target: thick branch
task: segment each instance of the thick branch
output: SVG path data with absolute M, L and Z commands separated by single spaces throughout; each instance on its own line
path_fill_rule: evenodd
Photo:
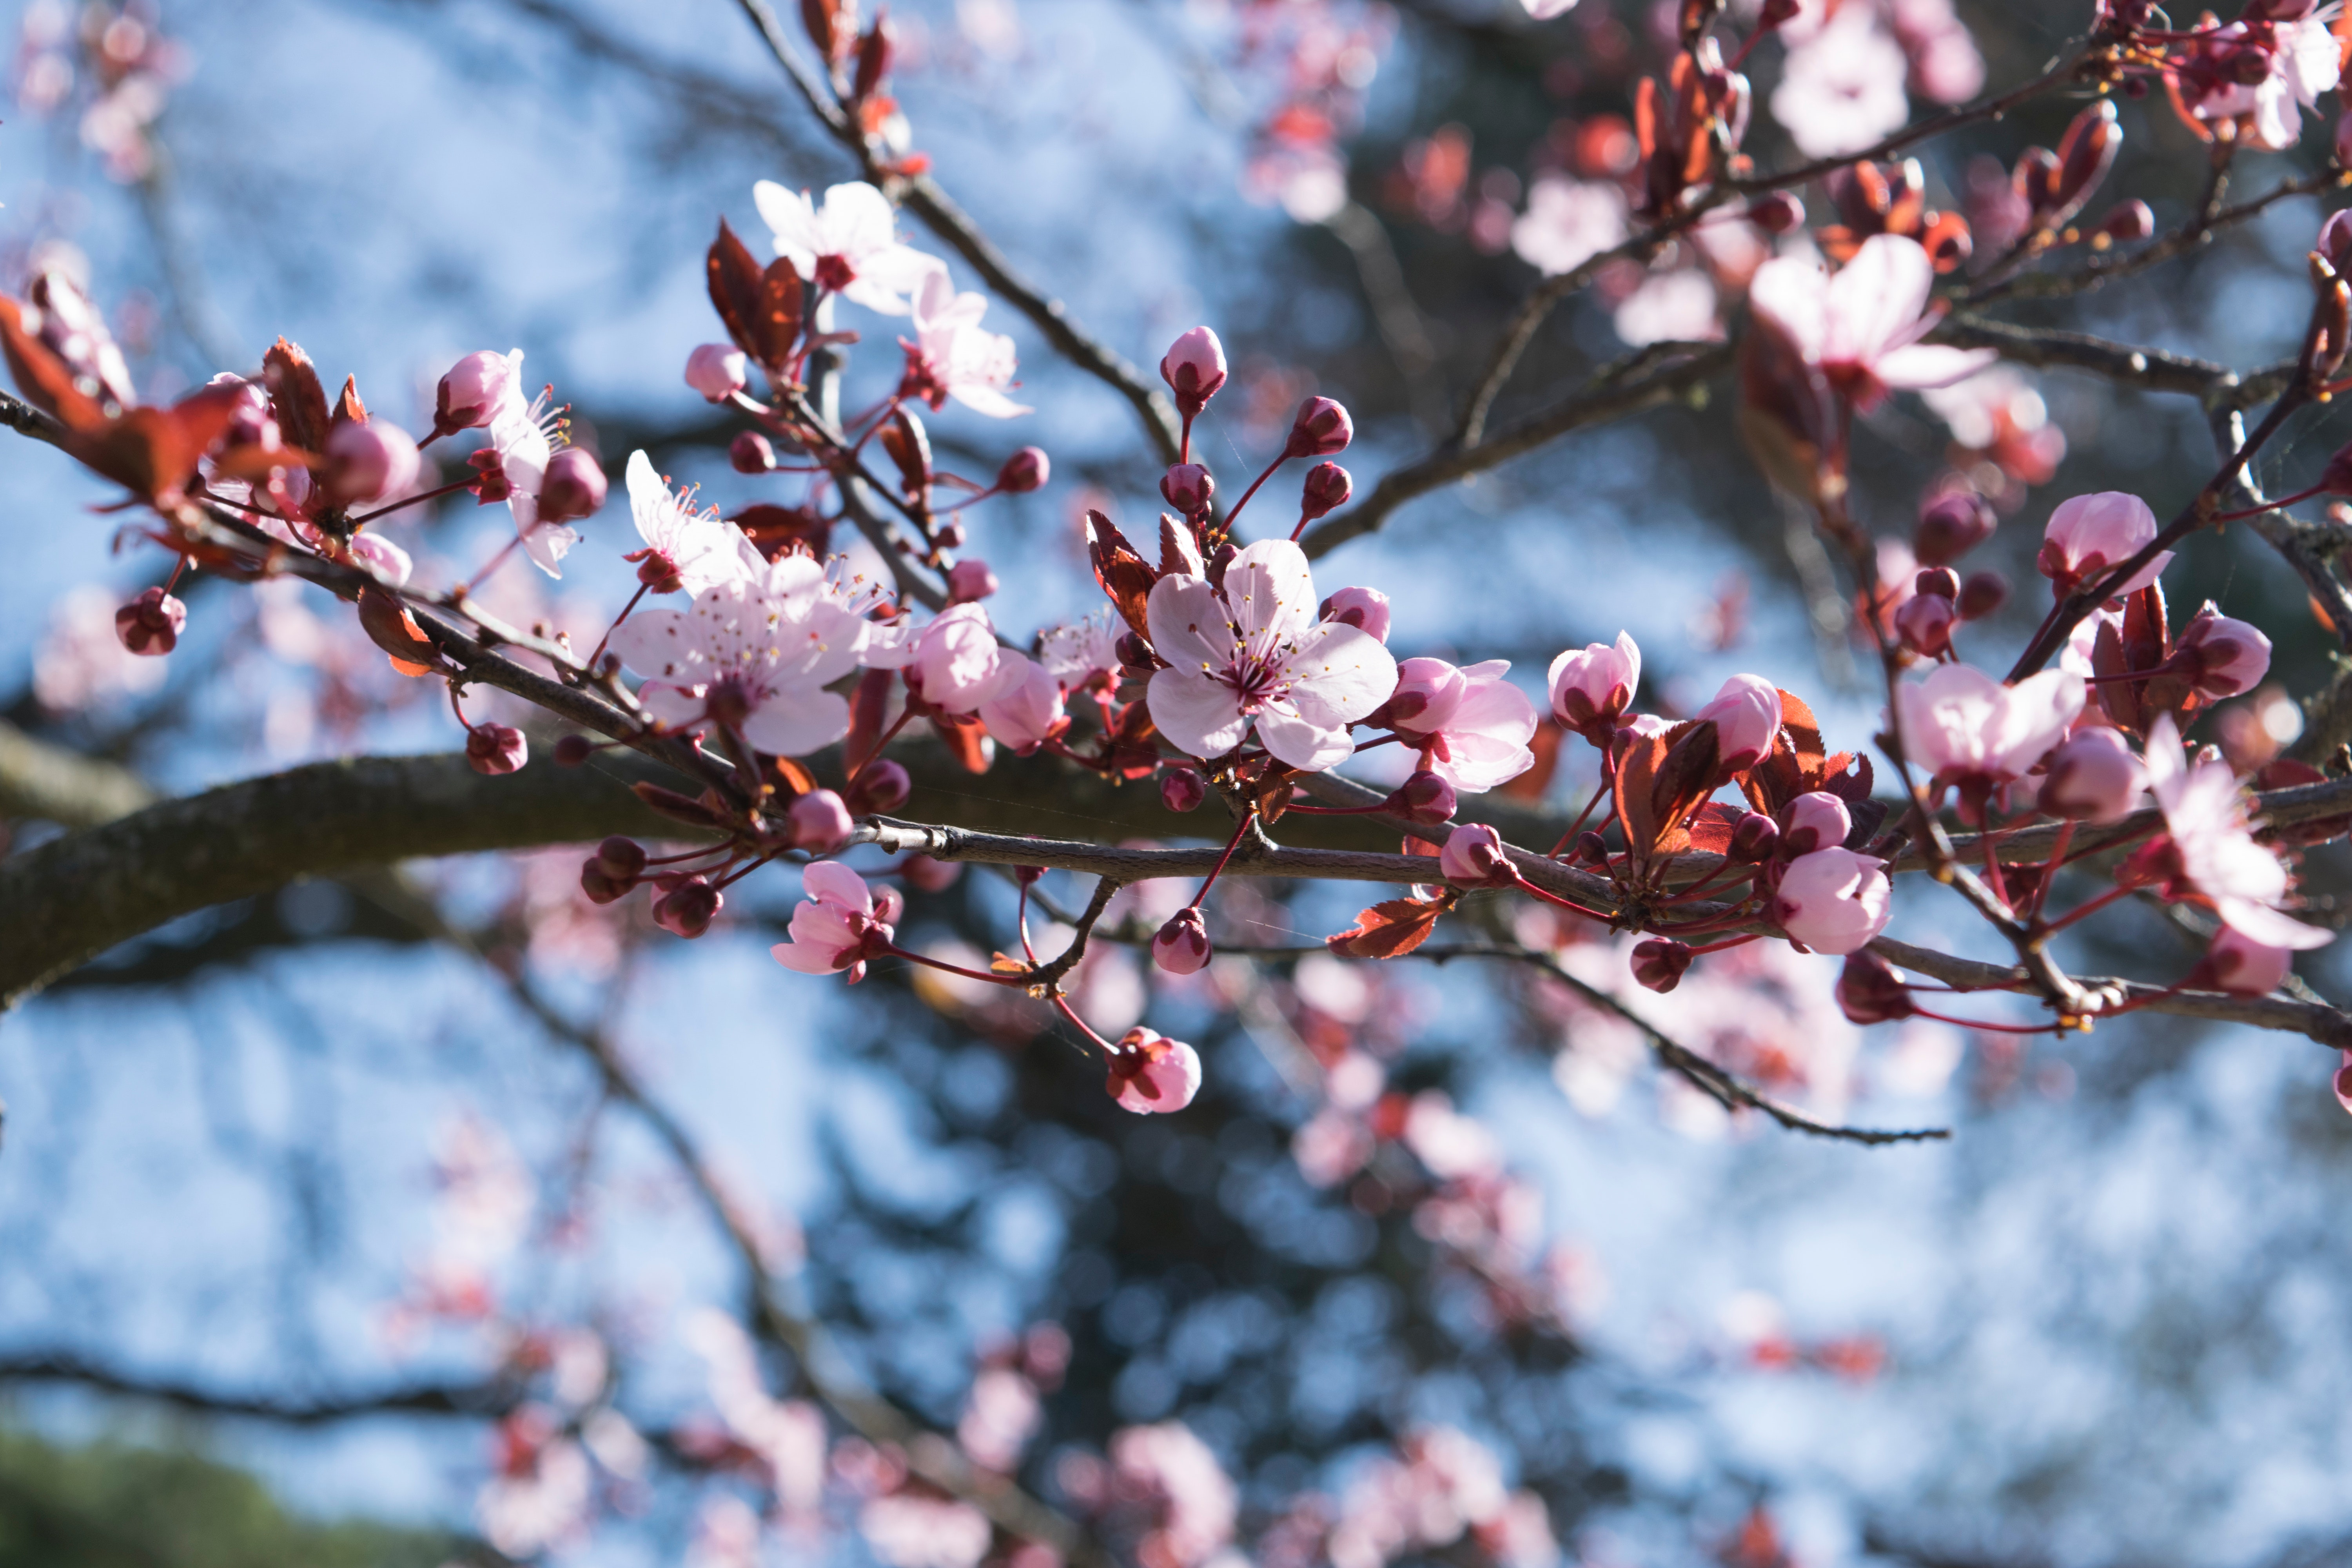
M 128 770 L 34 738 L 5 721 L 0 721 L 0 820 L 28 818 L 45 820 L 69 828 L 92 826 L 141 810 L 155 802 L 155 793 Z

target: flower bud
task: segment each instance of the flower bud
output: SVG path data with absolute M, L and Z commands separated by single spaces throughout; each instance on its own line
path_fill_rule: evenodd
M 1434 773 L 1424 769 L 1413 772 L 1384 804 L 1390 810 L 1421 823 L 1433 826 L 1451 819 L 1457 807 L 1457 795 L 1453 785 Z
M 2113 100 L 2100 97 L 2078 113 L 2061 140 L 2057 152 L 2059 165 L 2051 191 L 2052 200 L 2043 218 L 2053 226 L 2063 224 L 2077 214 L 2114 163 L 2124 138 Z
M 617 881 L 627 882 L 635 879 L 645 868 L 648 861 L 647 852 L 642 845 L 625 836 L 609 836 L 600 843 L 592 861 L 607 876 Z
M 1357 627 L 1384 644 L 1391 626 L 1390 604 L 1387 596 L 1376 589 L 1350 585 L 1338 591 L 1324 601 L 1319 612 L 1320 619 Z
M 1201 1088 L 1202 1069 L 1198 1056 L 1191 1046 L 1139 1026 L 1121 1037 L 1110 1060 L 1106 1088 L 1122 1108 L 1136 1113 L 1163 1113 L 1181 1110 L 1192 1102 Z
M 1818 952 L 1843 955 L 1864 947 L 1883 931 L 1891 916 L 1891 889 L 1883 861 L 1839 847 L 1826 847 L 1794 858 L 1782 875 L 1773 904 L 1773 916 L 1790 939 Z
M 1956 573 L 1945 567 L 1929 567 L 1920 571 L 1915 575 L 1914 589 L 1915 595 L 1937 596 L 1948 600 L 1956 599 L 1960 588 L 1960 580 Z
M 1450 881 L 1475 886 L 1499 880 L 1516 880 L 1516 873 L 1503 848 L 1497 830 L 1486 824 L 1465 824 L 1454 828 L 1444 846 L 1440 858 L 1441 874 Z
M 942 549 L 961 549 L 966 542 L 966 532 L 961 521 L 951 518 L 937 527 L 934 532 L 934 541 Z
M 1754 864 L 1769 859 L 1776 853 L 1780 837 L 1780 826 L 1770 816 L 1750 811 L 1733 828 L 1727 857 L 1735 863 Z
M 1123 668 L 1146 673 L 1154 669 L 1154 660 L 1149 644 L 1132 630 L 1121 632 L 1114 643 L 1114 654 Z
M 2263 996 L 2276 991 L 2286 980 L 2292 969 L 2293 951 L 2262 943 L 2225 925 L 2217 933 L 2193 978 L 2202 980 L 2216 989 L 2237 995 Z
M 1921 565 L 1931 567 L 1947 566 L 1988 540 L 1997 529 L 1998 518 L 1988 500 L 1971 490 L 1948 490 L 1924 502 L 1913 540 L 1914 554 Z
M 1049 456 L 1043 448 L 1032 446 L 1020 448 L 1011 455 L 1001 467 L 996 480 L 997 488 L 1005 492 L 1017 494 L 1033 492 L 1042 488 L 1049 481 L 1051 468 Z
M 2112 243 L 2135 243 L 2148 237 L 2155 232 L 2155 219 L 2151 207 L 2144 201 L 2134 199 L 2117 204 L 2104 216 L 2094 232 L 2095 237 L 2103 237 Z
M 1806 215 L 1802 200 L 1792 192 L 1774 192 L 1751 204 L 1747 210 L 1748 218 L 1767 233 L 1778 236 L 1794 232 L 1803 226 Z
M 911 793 L 911 778 L 905 767 L 896 761 L 886 757 L 869 760 L 845 791 L 842 803 L 852 816 L 883 815 L 895 811 L 905 804 Z
M 594 746 L 585 736 L 576 733 L 567 733 L 557 740 L 552 754 L 557 766 L 569 768 L 583 765 L 593 752 Z
M 1347 502 L 1352 494 L 1352 479 L 1344 468 L 1328 461 L 1317 465 L 1307 473 L 1302 489 L 1302 515 L 1307 521 L 1318 520 Z
M 596 858 L 592 857 L 583 862 L 580 879 L 583 891 L 591 902 L 601 906 L 614 902 L 632 889 L 633 883 L 614 879 L 605 871 Z
M 1973 621 L 1993 615 L 2005 604 L 2011 590 L 2007 578 L 1998 571 L 1985 570 L 1972 574 L 1963 581 L 1955 605 L 1963 621 Z
M 581 447 L 569 447 L 554 454 L 548 465 L 539 496 L 538 520 L 544 524 L 561 523 L 589 517 L 603 508 L 608 489 L 605 474 L 593 455 Z
M 840 848 L 849 837 L 855 824 L 842 797 L 834 791 L 819 788 L 795 799 L 787 813 L 794 846 L 818 855 L 829 854 Z
M 2100 577 L 2110 569 L 2131 558 L 2158 537 L 2158 528 L 2153 513 L 2145 501 L 2126 492 L 2109 491 L 2076 496 L 2060 503 L 2052 512 L 2036 564 L 2052 580 L 2054 594 L 2062 597 Z M 2137 582 L 2117 586 L 2117 595 L 2143 585 Z M 2150 563 L 2158 570 L 2170 557 L 2162 554 Z
M 1173 974 L 1185 975 L 1196 973 L 1207 964 L 1213 951 L 1201 911 L 1197 907 L 1187 907 L 1170 919 L 1157 932 L 1150 946 L 1154 963 L 1160 969 Z
M 947 574 L 951 604 L 975 603 L 995 594 L 999 586 L 998 579 L 984 561 L 974 558 L 958 562 Z
M 2136 806 L 2146 783 L 2145 768 L 2118 731 L 2100 726 L 2084 730 L 2052 752 L 2037 805 L 2049 815 L 2102 824 L 2116 821 Z
M 1208 510 L 1215 490 L 1214 481 L 1209 471 L 1202 465 L 1187 463 L 1171 466 L 1160 481 L 1160 492 L 1171 508 L 1188 517 Z
M 119 640 L 131 654 L 160 658 L 172 653 L 187 619 L 184 604 L 160 587 L 150 586 L 138 598 L 118 609 L 113 621 Z
M 2210 699 L 2227 698 L 2252 689 L 2269 669 L 2272 645 L 2264 634 L 2248 623 L 2220 615 L 2217 607 L 2209 600 L 2178 638 L 2172 658 L 2190 679 L 2197 691 Z
M 953 885 L 962 873 L 961 863 L 940 860 L 927 855 L 916 854 L 908 857 L 901 864 L 901 873 L 909 885 L 924 892 L 936 894 Z
M 1675 990 L 1695 959 L 1694 952 L 1687 944 L 1669 939 L 1652 938 L 1637 942 L 1631 954 L 1631 970 L 1636 981 L 1645 988 L 1663 994 Z
M 1345 407 L 1331 398 L 1313 395 L 1303 402 L 1297 412 L 1284 451 L 1286 458 L 1333 456 L 1346 449 L 1352 440 L 1352 421 Z
M 335 426 L 325 442 L 325 487 L 331 500 L 345 505 L 379 501 L 410 489 L 418 474 L 420 460 L 416 445 L 404 432 L 379 419 L 366 423 L 347 422 Z
M 1835 989 L 1838 1004 L 1849 1021 L 1860 1026 L 1909 1017 L 1916 1012 L 1907 986 L 1885 961 L 1864 950 L 1848 954 Z
M 656 924 L 685 939 L 695 939 L 705 933 L 723 904 L 723 895 L 699 875 L 688 878 L 654 901 L 653 913 Z
M 1950 629 L 1958 617 L 1954 599 L 1938 595 L 1921 593 L 1904 602 L 1895 611 L 1892 620 L 1896 636 L 1906 649 L 1929 658 L 1940 657 L 1950 646 Z
M 1198 415 L 1227 380 L 1227 364 L 1220 341 L 1212 330 L 1204 326 L 1195 328 L 1180 336 L 1163 357 L 1159 370 L 1173 394 L 1180 413 L 1188 419 Z
M 1549 668 L 1548 678 L 1551 711 L 1563 726 L 1580 734 L 1594 744 L 1605 746 L 1613 735 L 1617 721 L 1631 704 L 1639 684 L 1642 655 L 1629 635 L 1621 631 L 1614 646 L 1597 643 L 1559 654 Z
M 1605 868 L 1610 858 L 1605 838 L 1597 831 L 1586 829 L 1577 835 L 1571 847 L 1571 858 L 1574 862 L 1598 868 Z
M 1207 786 L 1201 774 L 1190 768 L 1176 767 L 1167 770 L 1160 781 L 1160 796 L 1163 806 L 1171 812 L 1188 813 L 1199 808 L 1206 799 Z
M 528 741 L 522 731 L 511 726 L 491 723 L 475 725 L 469 731 L 466 750 L 467 761 L 475 772 L 487 775 L 500 775 L 513 773 L 523 767 L 528 760 Z
M 777 455 L 768 437 L 758 431 L 745 430 L 737 434 L 730 444 L 729 452 L 730 466 L 739 473 L 756 475 L 772 471 L 777 467 Z
M 691 352 L 683 374 L 687 384 L 713 404 L 723 402 L 748 385 L 748 358 L 744 353 L 729 343 L 704 343 Z
M 1787 826 L 1781 838 L 1781 851 L 1791 859 L 1821 849 L 1843 846 L 1852 831 L 1853 821 L 1844 800 L 1822 790 L 1800 795 L 1787 804 L 1780 814 Z
M 519 367 L 507 356 L 484 351 L 464 356 L 442 379 L 437 387 L 435 434 L 444 435 L 487 424 L 499 406 L 513 389 Z
M 1717 725 L 1719 765 L 1726 773 L 1738 773 L 1752 765 L 1769 752 L 1782 722 L 1781 705 L 1777 687 L 1761 677 L 1742 673 L 1727 679 L 1716 698 L 1694 714 L 1694 721 L 1712 721 Z

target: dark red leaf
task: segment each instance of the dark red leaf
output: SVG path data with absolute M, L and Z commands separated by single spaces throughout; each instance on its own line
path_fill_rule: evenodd
M 800 332 L 803 301 L 802 282 L 790 262 L 780 258 L 764 270 L 723 218 L 707 257 L 707 280 L 710 300 L 731 340 L 751 357 L 771 370 L 779 372 L 791 356 Z
M 71 369 L 23 325 L 20 302 L 0 296 L 0 344 L 19 390 L 29 402 L 58 419 L 69 430 L 90 430 L 105 425 L 107 416 L 98 402 L 77 387 Z
M 886 668 L 869 668 L 863 673 L 852 697 L 849 727 L 844 742 L 844 763 L 845 773 L 854 775 L 874 753 L 886 723 L 887 700 L 895 672 Z
M 1359 958 L 1387 959 L 1409 954 L 1425 941 L 1438 919 L 1450 906 L 1444 899 L 1428 901 L 1403 899 L 1380 902 L 1358 914 L 1356 929 L 1326 938 L 1328 949 L 1338 955 Z
M 1144 607 L 1157 574 L 1106 515 L 1096 510 L 1087 512 L 1090 561 L 1098 584 L 1128 626 L 1148 642 L 1150 635 Z
M 371 584 L 362 587 L 358 600 L 359 617 L 364 632 L 387 654 L 395 671 L 406 676 L 422 678 L 442 665 L 441 655 L 398 597 L 382 587 Z M 638 785 L 639 791 L 655 786 Z
M 268 389 L 271 410 L 285 444 L 312 452 L 323 452 L 332 425 L 323 387 L 313 363 L 300 349 L 281 336 L 264 355 L 264 381 Z

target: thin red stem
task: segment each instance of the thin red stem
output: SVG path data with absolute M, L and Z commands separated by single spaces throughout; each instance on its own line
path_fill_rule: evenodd
M 479 475 L 407 497 L 400 500 L 348 520 L 350 526 L 356 529 L 392 512 L 474 487 L 479 480 Z
M 1198 909 L 1216 879 L 1230 861 L 1243 837 L 1255 819 L 1255 812 L 1254 807 L 1242 817 L 1220 858 L 1186 908 Z
M 611 636 L 636 607 L 650 589 L 650 584 L 641 583 L 636 591 L 607 630 L 585 662 L 586 668 L 593 671 L 604 655 Z

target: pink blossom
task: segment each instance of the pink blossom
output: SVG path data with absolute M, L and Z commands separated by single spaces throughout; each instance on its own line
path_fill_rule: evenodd
M 2224 923 L 2261 944 L 2299 951 L 2326 946 L 2336 934 L 2289 918 L 2279 911 L 2291 889 L 2288 872 L 2273 852 L 2252 838 L 2236 778 L 2225 763 L 2212 760 L 2189 764 L 2171 715 L 2159 715 L 2147 732 L 2146 757 L 2150 789 L 2163 812 L 2179 868 L 2179 882 L 2210 903 Z
M 1213 1451 L 1181 1422 L 1125 1428 L 1114 1436 L 1108 1447 L 1114 1483 L 1120 1494 L 1156 1506 L 1157 1522 L 1138 1551 L 1137 1560 L 1161 1568 L 1197 1568 L 1231 1542 L 1237 1518 L 1237 1493 Z
M 2274 993 L 2291 974 L 2293 953 L 2289 948 L 2263 943 L 2225 924 L 2216 934 L 2200 968 L 2214 988 L 2235 994 L 2261 996 Z
M 1328 770 L 1353 753 L 1348 728 L 1377 709 L 1395 689 L 1396 663 L 1381 641 L 1357 627 L 1313 619 L 1318 602 L 1305 553 L 1289 541 L 1269 540 L 1245 546 L 1232 561 L 1218 589 L 1203 578 L 1179 573 L 1161 577 L 1151 588 L 1146 610 L 1154 647 L 1170 666 L 1153 675 L 1147 693 L 1150 714 L 1161 734 L 1181 750 L 1206 760 L 1240 746 L 1253 722 L 1266 750 L 1290 766 L 1314 771 Z
M 485 1485 L 477 1500 L 477 1517 L 492 1546 L 510 1557 L 535 1557 L 551 1549 L 575 1544 L 585 1536 L 593 1492 L 593 1477 L 586 1455 L 573 1440 L 551 1436 L 552 1425 L 542 1414 L 528 1406 L 500 1425 L 502 1454 L 499 1474 Z M 520 1430 L 533 1417 L 547 1426 L 546 1433 Z
M 2297 21 L 2279 23 L 2234 22 L 2200 39 L 2198 62 L 2206 68 L 2179 73 L 2181 96 L 2195 118 L 2210 121 L 2251 116 L 2251 144 L 2275 153 L 2293 148 L 2301 137 L 2301 110 L 2316 107 L 2319 97 L 2337 85 L 2340 68 L 2339 46 L 2326 16 L 2313 15 Z M 2259 62 L 2263 73 L 2250 84 L 2237 74 L 2248 60 Z
M 977 712 L 989 731 L 999 743 L 1025 755 L 1052 737 L 1065 724 L 1064 700 L 1060 685 L 1050 671 L 1016 651 L 1001 650 L 1001 657 L 1009 669 L 996 695 L 980 703 Z
M 778 755 L 802 755 L 839 739 L 847 730 L 846 700 L 824 688 L 856 666 L 868 624 L 828 595 L 824 569 L 807 556 L 784 555 L 760 576 L 720 582 L 702 591 L 688 611 L 639 611 L 613 630 L 609 647 L 626 665 L 649 676 L 637 695 L 648 712 L 666 724 L 687 729 L 715 721 L 735 727 L 751 746 Z
M 1196 1095 L 1202 1080 L 1199 1057 L 1189 1044 L 1160 1036 L 1148 1027 L 1137 1026 L 1122 1036 L 1109 1062 L 1107 1089 L 1122 1108 L 1137 1113 L 1163 1113 L 1184 1110 Z
M 437 388 L 436 430 L 445 435 L 488 423 L 518 387 L 520 350 L 504 356 L 484 350 L 465 356 L 443 377 Z
M 724 402 L 748 384 L 749 362 L 745 353 L 730 344 L 709 343 L 698 345 L 688 357 L 683 376 L 688 385 L 714 404 Z
M 490 378 L 502 389 L 487 419 L 482 421 L 508 487 L 507 500 L 518 533 L 530 558 L 551 577 L 561 577 L 560 562 L 580 538 L 574 529 L 540 521 L 539 496 L 556 449 L 552 439 L 559 415 L 549 410 L 547 392 L 533 398 L 525 397 L 520 371 L 524 353 L 518 347 L 506 357 L 507 372 L 503 379 Z
M 163 657 L 173 652 L 188 617 L 184 603 L 158 586 L 150 586 L 135 599 L 116 610 L 114 622 L 117 637 L 126 650 L 141 657 Z
M 1507 680 L 1508 660 L 1492 660 L 1463 668 L 1436 658 L 1417 658 L 1398 665 L 1399 682 L 1384 711 L 1403 742 L 1423 753 L 1424 767 L 1458 791 L 1476 793 L 1490 789 L 1531 768 L 1534 759 L 1528 746 L 1538 721 L 1528 699 Z
M 1716 697 L 1693 716 L 1694 722 L 1711 721 L 1717 726 L 1718 763 L 1725 772 L 1738 772 L 1751 765 L 1769 752 L 1783 720 L 1779 690 L 1769 679 L 1750 674 L 1739 674 L 1727 679 Z
M 520 729 L 503 724 L 486 723 L 474 726 L 468 732 L 466 752 L 470 766 L 478 773 L 494 776 L 514 773 L 527 764 L 529 752 L 527 739 Z
M 1042 1422 L 1037 1386 L 1024 1374 L 1009 1367 L 994 1366 L 982 1369 L 974 1379 L 957 1432 L 958 1442 L 979 1467 L 1001 1474 L 1011 1472 L 1017 1464 L 1023 1450 Z
M 1390 601 L 1385 594 L 1369 587 L 1350 586 L 1339 589 L 1324 603 L 1319 618 L 1360 629 L 1384 644 L 1391 626 Z
M 1622 630 L 1613 647 L 1597 643 L 1562 652 L 1551 663 L 1548 676 L 1551 710 L 1563 725 L 1600 745 L 1606 745 L 1639 687 L 1642 654 L 1630 636 Z
M 353 559 L 386 584 L 395 588 L 405 584 L 413 572 L 413 563 L 407 551 L 376 533 L 362 532 L 353 536 L 347 547 Z
M 825 1477 L 827 1436 L 824 1418 L 816 1406 L 804 1401 L 778 1402 L 769 1394 L 752 1342 L 736 1319 L 714 1308 L 702 1308 L 688 1317 L 681 1338 L 708 1363 L 708 1392 L 728 1432 L 768 1463 L 770 1483 L 786 1518 L 807 1520 L 821 1507 Z
M 1049 628 L 1040 635 L 1037 658 L 1068 691 L 1076 692 L 1097 683 L 1114 683 L 1120 665 L 1116 651 L 1117 635 L 1109 610 L 1102 609 L 1082 619 Z
M 420 458 L 415 441 L 400 429 L 380 419 L 364 423 L 348 422 L 336 426 L 326 440 L 327 489 L 336 500 L 348 505 L 378 502 L 408 491 L 418 475 Z
M 1474 886 L 1509 877 L 1511 863 L 1503 847 L 1499 834 L 1490 824 L 1465 824 L 1456 826 L 1448 836 L 1439 857 L 1440 873 L 1449 881 Z
M 957 293 L 943 269 L 923 278 L 913 309 L 916 342 L 901 341 L 908 353 L 907 390 L 938 410 L 950 397 L 982 415 L 1002 418 L 1030 413 L 1031 407 L 1014 403 L 1003 394 L 1017 367 L 1012 338 L 984 331 L 978 324 L 988 305 L 985 297 L 975 292 Z
M 1724 336 L 1716 287 L 1703 270 L 1683 268 L 1652 274 L 1617 307 L 1612 321 L 1618 336 L 1633 348 L 1661 342 L 1717 340 Z
M 2145 501 L 2126 492 L 2098 492 L 2068 499 L 2053 510 L 2036 564 L 2053 581 L 2053 595 L 2063 598 L 2137 554 L 2158 536 L 2155 516 Z M 2109 598 L 2125 597 L 2152 584 L 2174 558 L 2171 552 L 2161 552 L 2126 582 L 2110 592 Z
M 868 668 L 902 668 L 908 689 L 928 705 L 948 713 L 967 715 L 1026 677 L 1028 660 L 999 646 L 985 608 L 970 603 L 951 606 L 923 626 L 902 632 L 895 640 L 877 640 L 863 656 Z
M 1779 841 L 1782 852 L 1794 858 L 1821 848 L 1843 846 L 1852 830 L 1852 817 L 1844 801 L 1834 795 L 1818 791 L 1801 794 L 1790 802 L 1780 814 L 1786 825 Z
M 2080 731 L 2052 753 L 2038 804 L 2044 813 L 2101 824 L 2115 822 L 2136 808 L 2146 787 L 2146 771 L 2119 731 L 2105 727 L 2089 727 Z
M 858 1529 L 876 1558 L 891 1568 L 976 1568 L 985 1555 L 993 1532 L 986 1516 L 971 1504 L 910 1491 L 899 1491 L 869 1500 L 858 1512 Z
M 794 908 L 790 923 L 790 939 L 771 948 L 772 956 L 786 967 L 805 973 L 825 975 L 845 972 L 853 984 L 863 977 L 866 959 L 887 947 L 893 938 L 893 927 L 882 917 L 893 911 L 878 909 L 864 878 L 835 861 L 818 861 L 803 868 L 803 889 L 807 900 Z
M 767 573 L 767 563 L 738 526 L 721 520 L 714 509 L 694 509 L 691 489 L 671 490 L 656 471 L 646 451 L 633 451 L 625 472 L 634 521 L 645 545 L 638 569 L 639 581 L 656 593 L 680 591 L 696 597 L 719 584 L 751 580 Z
M 1819 365 L 1832 384 L 1865 412 L 1883 402 L 1891 389 L 1942 387 L 1956 383 L 1994 363 L 1995 352 L 1925 344 L 1918 341 L 1934 326 L 1938 313 L 1928 310 L 1935 272 L 1925 248 L 1909 237 L 1882 234 L 1867 240 L 1833 277 L 1796 258 L 1778 258 L 1759 267 L 1750 285 L 1750 307 L 1781 331 L 1809 363 Z
M 882 314 L 908 314 L 908 295 L 945 268 L 939 260 L 904 245 L 897 238 L 894 212 L 887 197 L 873 185 L 857 181 L 830 186 L 820 206 L 805 191 L 794 192 L 768 180 L 754 185 L 754 204 L 772 232 L 776 254 L 789 260 L 803 278 Z
M 1781 879 L 1774 904 L 1774 917 L 1790 938 L 1819 952 L 1843 955 L 1862 949 L 1883 931 L 1891 916 L 1891 889 L 1884 861 L 1840 847 L 1827 847 L 1801 855 L 1790 863 Z
M 1626 237 L 1627 202 L 1615 184 L 1578 182 L 1557 175 L 1538 180 L 1529 191 L 1528 210 L 1510 227 L 1511 248 L 1523 259 L 1549 277 L 1570 272 L 1597 255 L 1614 247 Z
M 1909 115 L 1904 85 L 1909 64 L 1900 45 L 1883 29 L 1871 5 L 1841 5 L 1829 24 L 1788 52 L 1780 83 L 1769 100 L 1771 113 L 1808 157 L 1832 157 L 1865 149 L 1903 126 Z
M 2208 600 L 2176 640 L 2173 658 L 2184 667 L 2198 692 L 2210 699 L 2226 698 L 2250 689 L 2261 680 L 2270 667 L 2272 644 L 2265 635 L 2249 623 L 2221 616 L 2213 603 Z
M 2085 701 L 2085 686 L 2081 677 L 2063 669 L 2046 670 L 2010 687 L 1967 665 L 1940 665 L 1922 682 L 1901 686 L 1895 694 L 1903 743 L 1909 756 L 1939 784 L 1988 788 L 2020 779 L 2064 738 Z
M 992 596 L 1000 589 L 999 580 L 985 561 L 973 557 L 956 562 L 948 574 L 950 598 L 953 603 L 973 603 Z
M 1155 965 L 1166 973 L 1180 975 L 1192 974 L 1206 966 L 1213 951 L 1199 908 L 1188 907 L 1169 919 L 1155 935 L 1150 947 Z

